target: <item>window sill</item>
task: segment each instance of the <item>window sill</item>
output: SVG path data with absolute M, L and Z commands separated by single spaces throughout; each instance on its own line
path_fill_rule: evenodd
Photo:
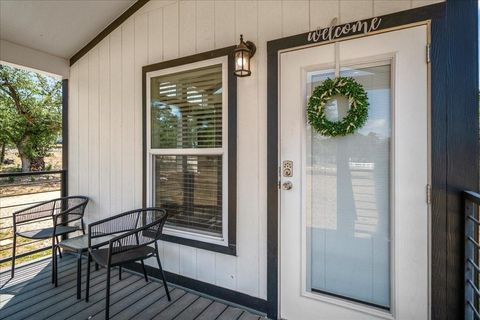
M 236 244 L 230 244 L 226 246 L 205 242 L 175 236 L 163 234 L 161 237 L 161 240 L 174 243 L 206 250 L 210 251 L 229 255 L 236 256 Z

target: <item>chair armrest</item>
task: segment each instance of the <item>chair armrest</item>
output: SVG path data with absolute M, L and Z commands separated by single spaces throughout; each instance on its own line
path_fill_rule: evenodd
M 88 202 L 88 201 L 84 203 L 79 203 L 79 204 L 65 210 L 55 213 L 53 213 L 54 220 L 56 225 L 65 224 L 82 219 L 83 217 L 83 212 Z M 81 210 L 78 213 L 77 210 Z M 74 218 L 70 218 L 71 215 Z

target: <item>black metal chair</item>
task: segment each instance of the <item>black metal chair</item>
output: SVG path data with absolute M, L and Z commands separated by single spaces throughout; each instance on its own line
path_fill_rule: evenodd
M 88 303 L 89 296 L 90 272 L 90 265 L 92 260 L 107 270 L 106 297 L 105 319 L 109 319 L 110 280 L 111 268 L 115 266 L 119 266 L 119 277 L 121 280 L 121 266 L 129 262 L 140 261 L 142 266 L 145 279 L 148 283 L 148 277 L 143 260 L 155 256 L 159 267 L 168 300 L 171 300 L 165 276 L 162 268 L 158 251 L 158 241 L 162 233 L 163 227 L 167 219 L 167 213 L 164 209 L 154 208 L 147 208 L 129 211 L 115 216 L 92 223 L 88 225 L 88 256 L 87 273 L 86 294 L 85 298 Z M 108 236 L 118 234 L 118 236 L 111 238 L 106 242 L 94 245 L 92 239 Z M 153 247 L 149 246 L 154 243 Z
M 83 196 L 70 196 L 46 201 L 15 212 L 13 214 L 13 237 L 11 275 L 12 279 L 14 277 L 16 250 L 16 243 L 17 237 L 39 240 L 52 239 L 52 282 L 57 286 L 56 275 L 56 251 L 60 250 L 57 245 L 59 241 L 58 237 L 80 230 L 85 234 L 85 230 L 83 218 L 85 209 L 88 203 L 88 198 Z M 51 220 L 51 226 L 44 228 L 32 230 L 19 230 L 20 227 L 30 224 L 36 221 L 48 221 Z M 76 221 L 80 222 L 79 226 L 70 224 Z

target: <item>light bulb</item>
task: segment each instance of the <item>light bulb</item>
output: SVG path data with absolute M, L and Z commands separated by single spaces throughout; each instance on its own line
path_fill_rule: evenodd
M 246 66 L 247 61 L 245 57 L 238 57 L 237 60 L 237 65 L 238 67 L 242 67 Z

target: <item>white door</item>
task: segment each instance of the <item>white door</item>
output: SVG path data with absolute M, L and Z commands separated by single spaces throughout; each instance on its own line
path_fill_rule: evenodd
M 428 26 L 423 25 L 405 29 L 339 42 L 280 53 L 280 167 L 286 161 L 293 161 L 293 175 L 289 177 L 281 176 L 282 189 L 280 193 L 280 316 L 289 320 L 344 319 L 395 319 L 412 320 L 429 318 L 429 206 L 426 199 L 426 189 L 429 182 L 429 144 L 428 65 L 426 61 Z M 337 75 L 352 77 L 366 88 L 370 105 L 367 123 L 355 133 L 342 137 L 325 137 L 315 132 L 306 122 L 306 104 L 311 91 L 325 79 Z M 330 120 L 340 119 L 348 111 L 348 103 L 339 97 L 326 106 L 327 116 Z M 290 190 L 282 185 L 289 182 L 293 185 Z

